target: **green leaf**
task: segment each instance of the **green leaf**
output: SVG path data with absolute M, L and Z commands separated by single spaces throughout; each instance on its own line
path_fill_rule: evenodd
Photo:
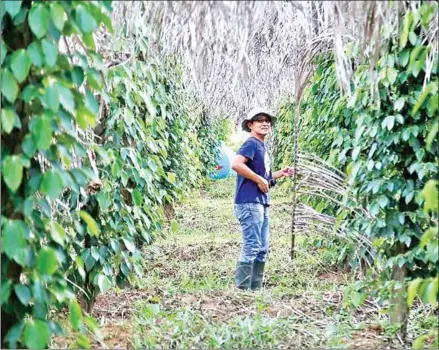
M 77 331 L 79 328 L 83 317 L 81 308 L 77 300 L 75 299 L 74 299 L 70 301 L 69 310 L 69 320 L 71 324 L 74 331 Z
M 92 68 L 87 71 L 87 81 L 90 86 L 91 87 L 96 90 L 100 91 L 103 85 L 102 78 L 98 71 L 96 69 Z
M 4 60 L 7 54 L 7 50 L 8 51 L 5 43 L 2 39 L 1 42 L 1 65 L 3 65 Z
M 416 150 L 416 158 L 419 160 L 417 161 L 422 161 L 423 157 L 424 159 L 425 154 L 425 150 L 424 148 L 420 148 L 420 150 L 419 148 L 417 152 Z
M 410 54 L 409 50 L 404 50 L 406 51 L 401 52 L 399 56 L 399 62 L 402 67 L 405 67 L 407 64 L 409 60 L 409 54 Z
M 389 81 L 391 84 L 395 83 L 397 77 L 398 71 L 393 68 L 388 68 L 387 71 L 387 77 Z
M 438 182 L 434 180 L 430 180 L 425 184 L 424 188 L 421 193 L 422 197 L 425 199 L 424 210 L 426 212 L 430 211 L 435 212 L 437 212 L 438 208 L 438 199 L 439 197 L 437 183 L 438 185 Z
M 38 39 L 42 38 L 46 34 L 48 30 L 49 22 L 49 13 L 45 6 L 41 4 L 33 2 L 32 7 L 29 12 L 28 21 L 30 27 L 32 31 Z
M 11 280 L 7 280 L 2 278 L 1 285 L 1 303 L 2 305 L 6 303 L 7 303 L 8 300 L 10 296 L 11 291 L 12 281 Z
M 24 306 L 27 306 L 28 305 L 31 298 L 31 292 L 28 286 L 21 284 L 17 284 L 14 288 L 15 293 L 20 301 Z
M 93 33 L 83 33 L 82 35 L 82 39 L 87 48 L 93 51 L 97 50 L 96 49 L 95 41 L 94 38 Z
M 421 69 L 424 62 L 426 56 L 428 52 L 428 48 L 425 46 L 418 45 L 411 51 L 410 56 L 409 62 L 408 71 L 412 73 L 414 77 L 417 77 Z
M 83 5 L 79 5 L 76 7 L 75 20 L 82 32 L 87 33 L 91 32 L 95 30 L 97 26 L 97 22 L 94 18 Z
M 45 59 L 46 65 L 51 68 L 55 66 L 57 60 L 58 52 L 56 47 L 53 43 L 53 42 L 47 39 L 42 39 L 41 44 L 42 49 Z
M 430 82 L 427 86 L 422 92 L 422 93 L 416 103 L 411 112 L 412 116 L 416 114 L 423 104 L 427 98 L 427 97 L 430 93 L 435 94 L 435 91 L 437 91 L 437 83 L 433 82 Z
M 39 150 L 43 151 L 49 148 L 51 144 L 52 140 L 52 128 L 49 120 L 44 116 L 42 116 L 37 119 L 33 128 L 32 133 L 34 140 Z
M 405 128 L 402 133 L 402 138 L 405 142 L 406 141 L 410 138 L 410 128 Z
M 59 171 L 55 169 L 52 169 L 45 172 L 41 183 L 40 190 L 43 194 L 48 196 L 53 199 L 56 199 L 61 193 L 64 187 L 63 180 L 61 175 Z
M 409 32 L 408 36 L 410 43 L 414 46 L 416 46 L 417 41 L 417 37 L 415 33 L 413 32 Z
M 1 85 L 2 83 L 1 91 L 3 95 L 9 102 L 14 103 L 16 99 L 18 92 L 18 85 L 14 77 L 11 72 L 7 69 L 2 69 L 2 80 Z
M 402 125 L 403 123 L 404 125 L 404 118 L 401 114 L 397 114 L 395 117 L 397 122 Z
M 22 320 L 9 329 L 9 330 L 5 336 L 5 342 L 9 343 L 9 348 L 12 349 L 16 349 L 17 347 L 17 343 L 22 333 L 24 328 L 24 324 L 23 320 Z
M 417 294 L 418 288 L 420 284 L 423 280 L 421 278 L 417 278 L 411 282 L 408 287 L 407 292 L 408 296 L 407 297 L 407 303 L 409 307 L 412 305 L 414 299 Z
M 394 106 L 394 110 L 399 111 L 401 111 L 404 106 L 405 102 L 405 98 L 403 97 L 398 98 L 395 102 Z
M 45 90 L 43 100 L 44 107 L 54 112 L 58 112 L 59 108 L 59 104 L 60 102 L 59 97 L 58 88 L 55 82 L 51 81 L 45 88 Z
M 437 93 L 436 93 L 429 99 L 427 108 L 431 115 L 432 115 L 438 110 L 439 102 L 439 97 Z
M 434 140 L 437 139 L 438 134 L 439 122 L 436 120 L 433 124 L 433 125 L 427 137 L 426 142 L 427 146 L 427 150 L 431 151 L 432 149 L 432 145 Z
M 120 251 L 120 246 L 119 242 L 114 239 L 111 239 L 110 243 L 111 247 L 115 253 L 119 254 L 121 250 Z
M 387 197 L 383 195 L 379 197 L 379 201 L 378 201 L 381 208 L 385 208 L 388 205 L 389 201 Z
M 106 211 L 110 205 L 109 195 L 108 192 L 104 191 L 100 191 L 96 197 L 98 201 L 100 210 L 102 211 Z
M 21 94 L 21 98 L 24 102 L 29 103 L 35 99 L 41 96 L 36 85 L 27 85 L 23 90 Z
M 44 59 L 43 54 L 40 43 L 37 41 L 35 41 L 27 47 L 27 51 L 28 55 L 29 56 L 31 61 L 35 66 L 42 67 L 44 63 Z
M 108 28 L 110 33 L 113 33 L 113 29 L 111 21 L 111 18 L 104 14 L 99 7 L 95 6 L 90 6 L 89 9 L 93 16 L 99 24 L 100 22 L 104 23 L 104 25 Z M 109 10 L 110 12 L 113 10 Z
M 10 190 L 14 193 L 19 187 L 22 181 L 23 173 L 23 167 L 21 157 L 14 155 L 12 156 L 7 156 L 3 161 L 2 165 L 2 169 L 3 179 Z
M 100 232 L 100 230 L 98 225 L 94 219 L 90 216 L 90 214 L 85 211 L 81 210 L 80 212 L 80 216 L 84 221 L 87 225 L 87 229 L 90 235 L 97 236 L 95 237 L 99 236 Z
M 431 335 L 427 334 L 425 334 L 418 337 L 413 341 L 412 346 L 413 349 L 423 349 L 428 348 L 425 346 L 425 342 L 431 338 Z M 430 347 L 433 348 L 435 347 Z
M 410 193 L 409 191 L 405 197 L 405 203 L 408 204 L 412 200 L 414 196 L 414 192 L 412 191 L 410 191 Z
M 379 213 L 379 210 L 380 206 L 378 202 L 374 202 L 374 203 L 370 205 L 369 210 L 370 210 L 370 214 L 374 217 Z
M 82 257 L 76 256 L 75 259 L 77 270 L 79 273 L 83 281 L 85 281 L 86 275 L 84 268 L 84 263 L 81 258 Z
M 382 123 L 381 126 L 383 129 L 387 127 L 387 128 L 389 131 L 393 129 L 395 121 L 395 116 L 391 115 L 385 118 Z
M 85 130 L 88 126 L 94 127 L 96 124 L 96 120 L 95 115 L 91 112 L 85 107 L 81 106 L 82 107 L 77 108 L 76 115 L 76 120 L 78 124 L 81 128 Z
M 405 47 L 407 43 L 408 35 L 412 21 L 413 21 L 413 14 L 412 12 L 408 12 L 405 17 L 404 20 L 403 27 L 401 32 L 400 41 L 400 47 L 403 48 Z
M 141 205 L 143 200 L 141 192 L 137 189 L 134 189 L 132 193 L 132 197 L 134 202 L 136 206 L 140 206 Z
M 429 303 L 433 305 L 436 304 L 437 300 L 438 286 L 438 277 L 435 278 L 431 280 L 429 285 L 427 288 L 427 299 Z
M 124 119 L 128 126 L 129 126 L 133 123 L 134 119 L 134 115 L 130 108 L 125 108 Z
M 18 14 L 21 8 L 21 5 L 22 1 L 20 0 L 16 0 L 12 1 L 1 1 L 3 2 L 4 10 L 8 13 L 9 13 L 12 19 Z
M 4 252 L 8 257 L 12 259 L 18 256 L 21 252 L 27 246 L 23 224 L 20 220 L 7 220 L 3 226 L 2 233 L 2 248 Z
M 66 233 L 62 226 L 57 222 L 56 221 L 52 221 L 51 224 L 51 236 L 53 240 L 62 246 L 64 246 L 67 234 Z
M 90 331 L 95 332 L 99 329 L 99 326 L 96 320 L 96 319 L 93 318 L 89 316 L 85 316 L 83 319 L 84 324 L 87 326 Z
M 40 274 L 50 276 L 54 274 L 58 269 L 58 265 L 59 265 L 57 257 L 55 250 L 49 247 L 42 247 L 38 253 L 36 260 L 37 269 Z
M 174 234 L 175 233 L 179 230 L 180 226 L 178 222 L 176 220 L 172 220 L 171 223 L 171 230 Z
M 437 231 L 437 227 L 431 227 L 426 231 L 425 231 L 421 237 L 419 245 L 422 249 L 429 243 L 433 240 L 435 239 Z
M 33 157 L 37 149 L 36 145 L 33 139 L 31 134 L 27 134 L 24 139 L 23 143 L 22 144 L 22 149 L 25 155 L 31 158 Z
M 11 58 L 11 69 L 14 75 L 19 83 L 23 82 L 26 78 L 28 76 L 31 64 L 31 61 L 25 49 L 22 49 L 15 51 Z
M 34 349 L 44 349 L 48 344 L 50 337 L 50 332 L 46 322 L 38 319 L 34 319 L 36 320 L 31 320 L 27 322 L 25 327 L 24 334 L 24 342 L 27 348 Z
M 130 252 L 134 252 L 136 249 L 134 244 L 132 240 L 128 238 L 122 238 L 126 247 Z
M 122 169 L 123 165 L 122 161 L 118 158 L 116 158 L 116 159 L 113 163 L 111 167 L 111 171 L 113 176 L 121 176 L 119 175 Z
M 437 3 L 433 3 L 429 4 L 427 3 L 423 5 L 422 5 L 420 11 L 421 9 L 421 25 L 423 26 L 427 26 L 430 21 L 437 11 Z
M 352 159 L 355 161 L 358 157 L 360 153 L 361 149 L 360 147 L 355 147 L 352 152 Z
M 352 304 L 354 307 L 358 307 L 363 301 L 364 300 L 364 296 L 360 293 L 356 291 L 352 291 L 350 294 Z
M 75 337 L 75 341 L 68 347 L 75 349 L 89 349 L 90 347 L 90 342 L 89 337 L 85 334 L 77 334 Z
M 23 208 L 23 212 L 25 216 L 29 218 L 32 216 L 32 212 L 34 208 L 34 201 L 33 197 L 29 197 L 24 201 Z
M 73 114 L 75 111 L 75 103 L 73 94 L 70 89 L 65 86 L 61 84 L 58 84 L 58 88 L 59 98 L 62 105 L 67 111 Z
M 98 280 L 98 285 L 102 294 L 105 294 L 111 287 L 111 282 L 106 275 L 99 275 Z
M 77 66 L 75 66 L 72 71 L 72 77 L 73 83 L 79 87 L 80 86 L 81 86 L 84 80 L 84 73 L 81 67 Z
M 2 115 L 1 113 L 2 133 L 3 131 L 8 134 L 13 130 L 11 129 L 13 129 L 17 119 L 19 118 L 15 111 L 16 110 L 14 110 L 10 108 L 6 108 L 1 110 Z
M 93 94 L 90 90 L 86 88 L 85 91 L 85 98 L 86 106 L 92 113 L 97 114 L 99 111 L 99 105 L 95 98 Z
M 62 32 L 65 22 L 67 18 L 64 9 L 60 4 L 56 3 L 51 3 L 50 6 L 50 16 L 55 26 L 58 30 Z
M 175 173 L 171 172 L 167 172 L 167 175 L 168 179 L 171 183 L 175 183 L 176 179 L 176 177 Z
M 27 8 L 23 6 L 15 17 L 14 16 L 13 22 L 14 26 L 18 27 L 24 25 L 27 16 L 28 10 Z

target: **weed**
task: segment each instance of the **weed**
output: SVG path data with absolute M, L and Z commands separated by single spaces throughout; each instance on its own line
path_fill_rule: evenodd
M 391 330 L 384 325 L 388 316 L 379 314 L 376 308 L 370 308 L 367 299 L 354 309 L 343 294 L 356 290 L 355 278 L 347 271 L 327 263 L 333 259 L 323 254 L 330 246 L 324 244 L 320 247 L 313 245 L 307 237 L 297 235 L 296 256 L 293 261 L 289 258 L 291 219 L 291 206 L 284 196 L 274 197 L 271 212 L 271 244 L 262 291 L 253 292 L 242 291 L 235 288 L 234 275 L 235 264 L 241 248 L 241 238 L 240 227 L 233 213 L 233 178 L 209 183 L 202 194 L 195 194 L 175 207 L 175 218 L 179 223 L 179 230 L 175 232 L 168 230 L 155 246 L 144 248 L 144 275 L 133 279 L 138 296 L 132 299 L 128 315 L 133 335 L 130 341 L 135 348 L 263 348 L 370 347 L 396 347 Z M 414 318 L 411 323 L 417 325 L 414 333 L 423 335 L 422 329 L 438 323 L 427 317 L 424 322 Z M 116 298 L 124 298 L 117 293 Z

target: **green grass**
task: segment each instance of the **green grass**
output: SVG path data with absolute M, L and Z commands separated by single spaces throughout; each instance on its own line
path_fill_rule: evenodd
M 340 305 L 324 301 L 328 295 L 338 295 L 343 285 L 353 281 L 347 273 L 333 271 L 322 263 L 321 252 L 304 244 L 304 237 L 298 237 L 296 258 L 292 262 L 289 256 L 290 252 L 291 208 L 285 197 L 274 193 L 271 214 L 271 247 L 267 264 L 263 290 L 255 292 L 237 290 L 234 285 L 234 269 L 241 247 L 240 227 L 233 213 L 233 196 L 235 185 L 235 177 L 208 183 L 201 192 L 188 195 L 186 199 L 176 207 L 174 219 L 180 223 L 180 230 L 175 233 L 167 232 L 166 237 L 147 250 L 148 258 L 144 276 L 134 282 L 139 290 L 152 290 L 153 298 L 137 301 L 133 308 L 132 320 L 134 327 L 132 345 L 137 348 L 261 348 L 274 347 L 278 348 L 299 347 L 311 348 L 321 346 L 346 347 L 350 345 L 349 334 L 364 325 L 350 325 L 351 315 L 340 312 Z
M 131 288 L 113 290 L 99 296 L 92 313 L 99 321 L 101 336 L 92 338 L 92 347 L 103 348 L 341 348 L 404 348 L 396 337 L 396 328 L 389 324 L 384 308 L 380 310 L 366 303 L 352 310 L 351 292 L 357 280 L 352 274 L 327 263 L 330 249 L 310 245 L 308 237 L 298 236 L 296 240 L 296 257 L 292 262 L 290 256 L 291 206 L 283 188 L 275 188 L 272 194 L 273 205 L 270 211 L 271 246 L 262 290 L 253 292 L 237 290 L 234 284 L 235 263 L 241 248 L 241 236 L 240 227 L 233 213 L 233 200 L 235 177 L 223 180 L 207 182 L 201 191 L 188 194 L 186 199 L 175 208 L 174 219 L 179 222 L 179 230 L 173 233 L 168 227 L 155 244 L 143 249 L 144 273 L 141 278 L 133 276 Z M 412 340 L 423 335 L 431 344 L 429 330 L 437 329 L 437 310 L 420 305 L 410 314 L 409 333 Z M 51 347 L 64 348 L 73 342 L 73 335 L 55 338 Z
M 104 323 L 103 332 L 108 335 L 101 341 L 108 346 L 142 348 L 329 348 L 401 348 L 401 344 L 389 330 L 387 318 L 375 310 L 370 311 L 364 306 L 355 310 L 345 307 L 349 304 L 349 295 L 343 296 L 345 286 L 352 286 L 356 281 L 352 274 L 325 263 L 328 251 L 309 244 L 306 237 L 298 236 L 296 240 L 296 257 L 292 262 L 290 256 L 291 206 L 282 188 L 273 190 L 273 205 L 270 211 L 271 246 L 262 290 L 254 292 L 237 290 L 234 284 L 234 270 L 241 247 L 241 236 L 240 227 L 233 213 L 233 198 L 236 178 L 207 182 L 202 191 L 188 194 L 186 199 L 175 208 L 174 220 L 179 221 L 179 230 L 174 233 L 168 227 L 157 243 L 144 249 L 144 276 L 134 278 L 132 288 L 112 292 L 101 297 L 94 314 Z M 424 318 L 419 312 L 412 322 L 416 327 L 415 334 L 422 334 L 435 323 L 432 317 Z M 123 310 L 122 323 L 118 323 L 120 310 Z M 106 317 L 114 317 L 109 322 Z

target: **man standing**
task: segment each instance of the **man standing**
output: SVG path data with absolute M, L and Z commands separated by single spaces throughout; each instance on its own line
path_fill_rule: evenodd
M 277 119 L 268 110 L 261 108 L 254 108 L 242 123 L 243 130 L 251 133 L 250 137 L 246 140 L 237 152 L 232 163 L 232 169 L 236 171 L 237 177 L 235 196 L 235 214 L 241 226 L 243 241 L 242 251 L 237 263 L 235 275 L 235 281 L 238 288 L 255 290 L 261 288 L 263 277 L 266 257 L 269 245 L 269 214 L 268 209 L 270 205 L 269 188 L 275 185 L 275 180 L 285 176 L 292 176 L 295 172 L 290 166 L 275 172 L 271 171 L 270 159 L 264 141 L 266 136 Z

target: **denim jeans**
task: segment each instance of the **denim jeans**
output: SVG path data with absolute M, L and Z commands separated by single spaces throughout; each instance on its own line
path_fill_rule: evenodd
M 241 255 L 238 260 L 241 262 L 252 262 L 256 261 L 263 262 L 265 261 L 269 246 L 269 212 L 268 207 L 258 203 L 245 203 L 241 204 L 235 204 L 235 214 L 241 226 L 242 232 L 242 242 L 243 242 Z

